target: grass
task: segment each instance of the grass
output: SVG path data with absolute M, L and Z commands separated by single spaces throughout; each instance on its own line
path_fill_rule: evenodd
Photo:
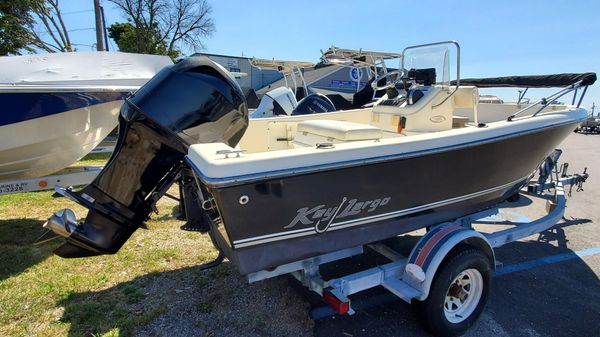
M 0 336 L 129 336 L 140 326 L 150 321 L 165 310 L 169 295 L 177 285 L 171 280 L 178 280 L 201 287 L 206 283 L 194 267 L 216 255 L 207 238 L 197 233 L 182 232 L 178 228 L 182 224 L 171 215 L 175 203 L 167 199 L 161 200 L 157 206 L 161 214 L 148 222 L 150 230 L 138 230 L 118 254 L 80 259 L 61 259 L 51 252 L 60 245 L 62 239 L 55 239 L 39 244 L 34 243 L 45 231 L 41 226 L 53 211 L 67 207 L 74 209 L 78 216 L 85 216 L 86 210 L 64 198 L 56 198 L 48 191 L 0 196 L 0 328 Z M 108 155 L 92 155 L 82 159 L 81 165 L 103 165 Z M 210 306 L 201 306 L 203 310 L 211 310 Z
M 111 154 L 109 153 L 97 153 L 95 154 L 89 154 L 73 165 L 74 166 L 97 166 L 104 165 L 109 158 Z

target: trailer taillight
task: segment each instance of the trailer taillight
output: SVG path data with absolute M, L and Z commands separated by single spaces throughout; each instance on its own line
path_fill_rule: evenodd
M 345 296 L 339 293 L 337 290 L 328 288 L 323 290 L 323 296 L 324 300 L 328 303 L 330 307 L 334 309 L 338 314 L 343 315 L 347 315 L 350 310 L 350 300 Z

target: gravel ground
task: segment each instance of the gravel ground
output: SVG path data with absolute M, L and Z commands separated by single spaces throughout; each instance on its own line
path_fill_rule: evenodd
M 179 289 L 173 287 L 171 292 L 158 295 L 169 297 L 165 313 L 137 332 L 137 336 L 249 336 L 311 336 L 314 324 L 308 317 L 308 305 L 290 285 L 286 277 L 277 278 L 249 285 L 227 262 L 212 271 L 201 271 L 196 268 L 184 273 L 180 279 L 174 280 L 170 277 L 161 277 L 153 287 L 163 290 L 169 288 L 168 284 L 180 285 Z M 219 282 L 213 282 L 214 277 Z
M 141 305 L 153 306 L 157 303 L 167 303 L 163 314 L 137 331 L 136 336 L 142 337 L 157 336 L 208 336 L 212 337 L 227 336 L 311 336 L 314 323 L 308 316 L 308 305 L 290 285 L 289 279 L 285 277 L 271 279 L 250 285 L 226 259 L 221 266 L 208 270 L 202 270 L 197 266 L 160 274 L 145 284 L 146 298 L 152 299 Z M 167 205 L 177 206 L 177 202 L 164 197 L 161 202 Z M 173 187 L 171 193 L 176 194 L 177 190 Z

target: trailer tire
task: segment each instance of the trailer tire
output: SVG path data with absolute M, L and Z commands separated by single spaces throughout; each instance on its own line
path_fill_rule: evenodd
M 413 301 L 413 307 L 417 316 L 432 333 L 437 336 L 458 336 L 472 326 L 484 309 L 491 284 L 491 276 L 492 270 L 489 258 L 479 249 L 468 247 L 461 250 L 450 256 L 440 267 L 433 280 L 428 297 L 423 301 Z

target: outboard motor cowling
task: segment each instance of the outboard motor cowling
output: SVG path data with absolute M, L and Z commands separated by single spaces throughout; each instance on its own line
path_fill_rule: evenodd
M 251 118 L 266 118 L 278 116 L 286 116 L 291 115 L 292 111 L 297 107 L 298 103 L 291 89 L 284 87 L 279 87 L 268 92 L 263 96 L 257 108 L 250 115 Z
M 54 252 L 61 257 L 82 257 L 117 252 L 137 228 L 142 227 L 155 207 L 156 203 L 177 179 L 184 166 L 183 159 L 190 145 L 194 143 L 223 142 L 235 148 L 248 126 L 248 113 L 244 96 L 238 84 L 222 67 L 205 57 L 191 57 L 162 70 L 128 99 L 121 109 L 119 120 L 119 136 L 114 152 L 102 172 L 88 185 L 80 191 L 62 190 L 64 195 L 90 209 L 86 219 L 80 223 L 74 223 L 71 213 L 61 210 L 44 225 L 58 234 L 67 238 L 67 242 Z
M 328 112 L 332 112 L 336 111 L 335 105 L 332 102 L 328 97 L 322 94 L 318 93 L 308 95 L 301 100 L 291 114 L 293 116 Z

